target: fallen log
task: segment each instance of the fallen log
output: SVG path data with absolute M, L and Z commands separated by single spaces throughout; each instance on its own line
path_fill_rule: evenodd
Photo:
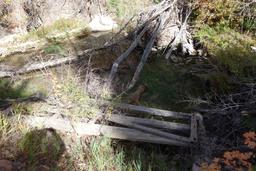
M 82 58 L 87 57 L 86 55 L 97 51 L 103 50 L 112 46 L 116 45 L 119 42 L 113 42 L 115 43 L 108 44 L 104 46 L 98 48 L 94 48 L 88 49 L 79 53 L 77 56 L 74 56 L 62 57 L 55 59 L 43 62 L 40 62 L 28 64 L 17 70 L 4 71 L 0 71 L 0 78 L 6 78 L 15 76 L 20 75 L 22 75 L 30 73 L 34 71 L 39 71 L 43 69 L 54 67 L 56 67 L 62 64 L 72 63 Z
M 119 127 L 102 125 L 98 124 L 85 123 L 81 122 L 72 122 L 68 120 L 62 119 L 58 119 L 51 117 L 43 117 L 29 116 L 25 116 L 24 119 L 25 123 L 34 128 L 52 128 L 62 132 L 68 132 L 75 133 L 79 136 L 104 136 L 115 139 L 119 139 L 133 141 L 153 143 L 160 144 L 172 145 L 181 146 L 191 146 L 191 144 L 186 142 L 181 142 L 177 140 L 170 139 L 161 137 L 147 133 L 138 130 L 127 128 L 123 128 Z
M 111 83 L 114 78 L 114 77 L 121 62 L 123 62 L 129 55 L 137 46 L 141 40 L 142 37 L 149 28 L 145 27 L 144 28 L 141 32 L 132 43 L 128 49 L 120 56 L 119 56 L 113 64 L 112 67 L 109 78 L 109 84 Z
M 163 23 L 162 22 L 162 18 L 160 15 L 159 19 L 160 21 L 156 24 L 155 29 L 151 38 L 150 39 L 150 40 L 147 45 L 141 58 L 141 60 L 138 66 L 130 83 L 128 89 L 134 88 L 133 87 L 138 80 L 139 78 L 140 72 L 142 71 L 143 67 L 147 60 L 153 46 L 157 35 L 162 28 Z

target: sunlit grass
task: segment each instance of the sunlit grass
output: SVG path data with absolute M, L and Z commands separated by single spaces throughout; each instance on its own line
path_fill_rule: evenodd
M 97 170 L 100 171 L 104 171 L 119 170 L 117 171 L 125 170 L 124 156 L 124 152 L 122 151 L 115 153 L 111 144 L 111 140 L 107 138 L 104 138 L 100 139 L 96 139 L 92 141 L 89 147 L 89 166 L 88 170 L 91 171 Z
M 149 6 L 148 5 L 153 3 L 153 2 L 149 0 L 145 1 L 137 0 L 132 1 L 132 3 L 128 0 L 107 0 L 107 8 L 108 8 L 110 12 L 114 13 L 120 20 L 127 19 L 128 17 L 128 19 L 134 15 L 138 12 L 145 8 L 145 6 Z
M 77 19 L 61 19 L 54 22 L 54 23 L 48 26 L 44 26 L 37 29 L 31 31 L 27 34 L 21 37 L 20 39 L 25 42 L 25 41 L 30 40 L 36 40 L 49 37 L 50 36 L 55 35 L 60 33 L 64 33 L 69 31 L 73 29 L 80 28 L 85 28 L 86 26 L 87 25 L 83 22 Z

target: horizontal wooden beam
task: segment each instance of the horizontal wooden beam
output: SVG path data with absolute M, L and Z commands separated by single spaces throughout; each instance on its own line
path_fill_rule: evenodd
M 129 104 L 121 103 L 112 103 L 107 101 L 103 101 L 100 103 L 104 104 L 108 104 L 121 109 L 125 109 L 131 111 L 141 113 L 153 115 L 157 116 L 170 117 L 178 119 L 189 119 L 191 118 L 191 114 L 188 113 L 178 112 L 171 111 L 159 109 L 154 108 L 150 108 L 142 106 L 138 106 Z
M 115 123 L 125 126 L 137 129 L 144 132 L 152 134 L 157 136 L 166 138 L 168 139 L 180 141 L 180 142 L 193 143 L 193 142 L 190 138 L 173 134 L 168 132 L 153 128 L 149 127 L 134 123 L 119 116 L 112 116 L 107 119 Z
M 102 135 L 111 138 L 115 139 L 119 139 L 133 141 L 144 142 L 160 144 L 172 145 L 181 146 L 191 146 L 191 144 L 186 142 L 181 142 L 177 140 L 160 137 L 149 133 L 145 133 L 141 131 L 133 129 L 111 126 L 102 125 L 98 124 L 85 123 L 81 122 L 72 122 L 66 119 L 59 119 L 51 117 L 42 117 L 30 116 L 26 116 L 24 119 L 26 123 L 32 127 L 37 128 L 52 128 L 62 132 L 70 132 L 75 133 L 80 136 L 98 136 Z
M 158 128 L 170 130 L 180 131 L 185 132 L 189 132 L 191 127 L 190 126 L 189 124 L 185 124 L 172 122 L 162 121 L 154 119 L 150 119 L 134 117 L 121 115 L 113 114 L 111 114 L 110 117 L 114 117 L 115 118 L 120 117 L 124 119 L 125 120 L 135 123 L 139 124 L 156 128 Z

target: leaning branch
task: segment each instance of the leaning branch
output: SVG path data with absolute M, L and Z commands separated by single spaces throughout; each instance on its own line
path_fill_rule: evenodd
M 93 48 L 83 51 L 76 56 L 70 56 L 62 58 L 55 59 L 43 62 L 39 62 L 26 65 L 21 68 L 17 70 L 1 71 L 0 72 L 0 78 L 5 78 L 12 77 L 14 76 L 27 74 L 33 72 L 42 70 L 46 68 L 49 68 L 56 67 L 63 64 L 72 63 L 82 58 L 88 54 L 90 54 L 94 52 L 106 49 L 117 44 L 119 42 L 115 42 L 98 48 Z

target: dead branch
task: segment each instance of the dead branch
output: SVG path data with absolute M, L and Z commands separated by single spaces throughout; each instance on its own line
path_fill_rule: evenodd
M 114 78 L 114 77 L 121 62 L 123 62 L 135 48 L 136 48 L 142 37 L 149 28 L 148 27 L 144 27 L 144 28 L 141 32 L 132 43 L 128 49 L 120 56 L 118 58 L 114 63 L 112 66 L 112 67 L 109 78 L 109 83 L 111 83 Z
M 4 71 L 0 71 L 0 78 L 5 78 L 12 77 L 14 76 L 27 74 L 32 72 L 41 70 L 47 68 L 56 67 L 62 64 L 72 63 L 78 60 L 79 59 L 86 57 L 88 57 L 88 54 L 91 54 L 97 51 L 103 50 L 113 46 L 117 44 L 119 42 L 115 42 L 98 48 L 94 48 L 88 49 L 79 53 L 77 56 L 60 57 L 60 58 L 55 59 L 43 62 L 39 62 L 30 64 L 28 64 L 17 70 Z
M 123 61 L 127 59 L 130 54 L 140 42 L 144 36 L 146 41 L 150 39 L 145 48 L 140 62 L 128 87 L 128 89 L 132 88 L 136 83 L 139 78 L 140 73 L 151 51 L 154 44 L 158 45 L 161 47 L 165 47 L 171 44 L 170 50 L 168 51 L 167 56 L 170 56 L 171 52 L 177 48 L 181 43 L 182 47 L 182 51 L 184 54 L 187 53 L 191 55 L 195 53 L 195 51 L 191 37 L 190 33 L 187 30 L 187 22 L 189 15 L 187 15 L 186 19 L 180 27 L 181 20 L 179 16 L 182 11 L 183 10 L 178 8 L 180 1 L 176 0 L 163 0 L 162 2 L 150 8 L 146 11 L 144 11 L 138 15 L 139 24 L 137 28 L 134 32 L 134 36 L 135 36 L 134 40 L 128 49 L 120 56 L 117 59 L 113 64 L 109 78 L 109 85 L 113 80 L 117 72 L 118 67 Z M 161 25 L 158 20 L 160 15 L 161 21 Z M 147 35 L 152 35 L 148 38 Z M 148 32 L 150 34 L 144 34 Z
M 138 81 L 140 73 L 143 68 L 144 64 L 145 64 L 150 53 L 155 41 L 157 35 L 162 27 L 162 19 L 160 15 L 159 21 L 160 20 L 155 27 L 155 29 L 151 38 L 145 49 L 143 54 L 141 58 L 141 60 L 137 68 L 130 84 L 129 85 L 128 89 L 131 89 L 135 84 Z
M 170 47 L 167 53 L 166 54 L 165 58 L 168 59 L 173 51 L 175 51 L 178 47 L 180 45 L 182 46 L 182 50 L 183 54 L 187 53 L 187 52 L 191 55 L 195 53 L 195 51 L 191 37 L 190 33 L 187 30 L 187 21 L 190 14 L 189 13 L 186 17 L 186 18 L 181 27 L 179 32 L 176 36 L 174 40 L 170 45 Z

